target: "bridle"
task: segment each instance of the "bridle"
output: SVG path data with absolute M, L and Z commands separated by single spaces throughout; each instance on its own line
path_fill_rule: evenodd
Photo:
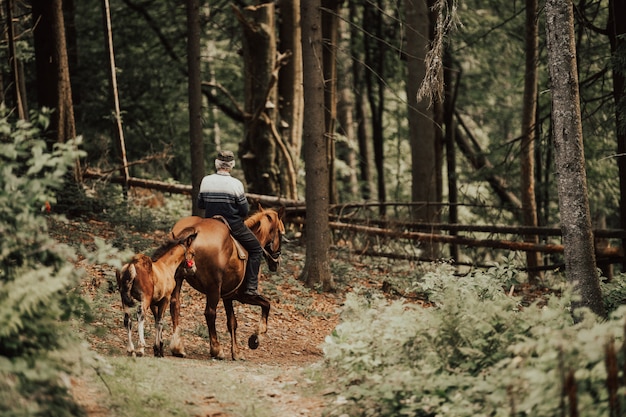
M 272 248 L 272 244 L 276 237 L 274 236 L 262 249 L 265 256 L 270 260 L 275 263 L 279 263 L 281 254 L 280 244 L 280 240 L 279 241 L 278 250 L 274 251 Z M 282 238 L 279 234 L 279 239 L 283 239 Z M 276 232 L 279 233 L 281 232 Z

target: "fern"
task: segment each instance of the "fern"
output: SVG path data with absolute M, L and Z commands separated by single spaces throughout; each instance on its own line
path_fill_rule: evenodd
M 618 347 L 623 341 L 623 317 L 626 309 L 620 309 L 608 320 L 600 323 L 591 313 L 583 314 L 584 320 L 574 325 L 570 310 L 571 296 L 567 290 L 559 297 L 550 297 L 541 305 L 523 306 L 520 299 L 511 296 L 503 290 L 503 285 L 517 279 L 509 266 L 505 271 L 492 270 L 461 278 L 455 277 L 448 267 L 442 266 L 416 279 L 413 290 L 427 295 L 435 307 L 425 308 L 396 301 L 391 302 L 372 294 L 355 294 L 347 297 L 341 323 L 324 343 L 325 372 L 334 376 L 336 390 L 341 393 L 329 415 L 372 416 L 546 416 L 560 415 L 561 407 L 562 374 L 574 370 L 579 389 L 579 411 L 584 416 L 608 416 L 604 347 L 608 340 L 615 340 Z
M 75 150 L 77 143 L 73 141 L 64 145 L 56 145 L 50 153 L 39 132 L 45 125 L 45 118 L 33 119 L 33 122 L 20 121 L 11 123 L 2 107 L 0 113 L 0 220 L 0 299 L 0 388 L 0 415 L 81 415 L 80 410 L 72 401 L 59 377 L 64 372 L 70 370 L 73 361 L 65 360 L 63 352 L 79 345 L 66 321 L 75 313 L 84 311 L 86 305 L 70 289 L 75 286 L 80 278 L 80 273 L 70 262 L 76 257 L 72 249 L 51 239 L 48 234 L 46 205 L 55 203 L 55 193 L 62 189 L 76 159 L 81 154 Z

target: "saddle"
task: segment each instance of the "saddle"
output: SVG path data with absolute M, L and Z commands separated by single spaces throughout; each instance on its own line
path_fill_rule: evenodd
M 235 288 L 229 292 L 221 294 L 222 298 L 227 298 L 236 293 L 240 286 L 243 284 L 245 276 L 245 271 L 247 265 L 248 257 L 248 253 L 238 240 L 234 238 L 234 237 L 231 233 L 229 238 L 231 238 L 235 246 L 237 253 L 239 259 L 243 261 L 244 265 L 243 269 L 244 272 L 240 278 L 239 282 Z M 228 227 L 229 231 L 231 230 L 230 225 L 224 217 L 220 215 L 214 215 L 213 218 L 222 222 Z
M 231 234 L 230 236 L 236 248 L 238 256 L 239 259 L 243 260 L 247 260 L 248 258 L 248 253 L 238 240 L 234 238 L 235 237 Z M 222 222 L 227 226 L 229 230 L 231 230 L 230 226 L 226 219 L 222 216 L 220 215 L 216 215 L 211 218 L 213 218 Z

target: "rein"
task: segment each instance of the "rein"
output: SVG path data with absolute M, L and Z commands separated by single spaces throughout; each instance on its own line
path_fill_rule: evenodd
M 271 241 L 264 247 L 262 247 L 263 253 L 274 262 L 277 263 L 279 262 L 279 259 L 281 255 L 281 251 L 280 250 L 276 252 L 272 253 L 271 252 L 265 248 L 271 245 L 272 242 Z

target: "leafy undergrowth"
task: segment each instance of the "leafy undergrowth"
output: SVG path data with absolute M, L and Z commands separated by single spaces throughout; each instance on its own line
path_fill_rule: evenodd
M 330 294 L 306 287 L 297 279 L 304 263 L 304 248 L 296 238 L 283 245 L 283 260 L 278 274 L 270 274 L 263 265 L 260 291 L 272 301 L 268 332 L 257 350 L 249 350 L 246 343 L 260 316 L 258 308 L 235 303 L 235 310 L 239 322 L 238 342 L 246 358 L 245 362 L 217 361 L 210 359 L 208 337 L 204 317 L 204 296 L 187 286 L 183 286 L 182 325 L 187 357 L 183 359 L 168 356 L 161 360 L 150 357 L 128 358 L 125 353 L 126 333 L 123 327 L 123 315 L 114 277 L 114 268 L 136 252 L 151 253 L 166 237 L 169 225 L 174 223 L 155 214 L 153 223 L 137 227 L 135 222 L 117 222 L 104 218 L 79 217 L 66 220 L 49 218 L 50 232 L 57 241 L 66 243 L 87 254 L 97 249 L 101 259 L 81 258 L 75 266 L 86 270 L 80 291 L 91 301 L 93 320 L 90 324 L 77 323 L 76 327 L 84 336 L 92 350 L 100 354 L 102 361 L 100 369 L 86 368 L 83 376 L 73 379 L 73 392 L 79 403 L 93 416 L 190 415 L 281 416 L 302 415 L 319 416 L 332 397 L 319 394 L 304 370 L 323 359 L 322 344 L 338 323 L 339 314 L 346 295 L 353 287 L 377 289 L 381 287 L 395 268 L 394 263 L 360 261 L 334 250 L 332 265 L 337 290 Z M 230 342 L 223 309 L 220 304 L 217 321 L 218 334 L 225 351 L 229 352 Z M 153 319 L 149 316 L 146 326 L 146 340 L 149 346 L 153 339 Z M 165 337 L 170 335 L 169 314 L 166 314 Z
M 516 295 L 495 278 L 502 276 L 503 268 L 475 272 L 459 279 L 448 265 L 442 265 L 416 277 L 414 287 L 417 292 L 426 295 L 433 306 L 425 309 L 403 301 L 390 301 L 376 294 L 358 293 L 348 294 L 340 323 L 324 344 L 325 360 L 320 373 L 332 371 L 336 400 L 328 409 L 328 416 L 528 416 L 574 415 L 567 410 L 576 409 L 577 415 L 594 416 L 618 415 L 619 403 L 626 404 L 626 391 L 610 384 L 605 362 L 608 350 L 617 350 L 613 371 L 615 378 L 623 378 L 624 350 L 624 307 L 613 311 L 610 319 L 603 321 L 588 312 L 580 312 L 580 321 L 574 323 L 570 309 L 571 297 L 565 286 L 529 304 L 527 294 Z M 609 400 L 612 385 L 616 399 Z M 616 300 L 615 293 L 606 299 Z
M 114 282 L 114 263 L 82 259 L 78 265 L 88 271 L 80 289 L 91 299 L 95 318 L 90 326 L 78 325 L 92 349 L 104 358 L 101 367 L 74 381 L 74 394 L 91 416 L 192 415 L 229 416 L 390 416 L 401 415 L 430 416 L 550 416 L 561 411 L 562 375 L 572 371 L 580 385 L 579 406 L 586 416 L 608 416 L 604 348 L 609 341 L 623 342 L 623 321 L 618 316 L 601 324 L 589 316 L 577 324 L 573 324 L 562 275 L 552 275 L 546 288 L 533 288 L 524 282 L 524 275 L 508 262 L 486 271 L 473 271 L 462 276 L 448 264 L 419 264 L 354 256 L 343 248 L 333 248 L 331 255 L 336 292 L 326 293 L 304 287 L 297 278 L 304 263 L 304 247 L 295 238 L 283 248 L 283 262 L 279 274 L 264 272 L 259 289 L 273 301 L 268 332 L 257 351 L 244 346 L 260 315 L 255 308 L 237 304 L 239 342 L 247 359 L 243 362 L 210 360 L 202 294 L 184 285 L 182 324 L 188 358 L 128 358 L 125 354 L 125 333 L 119 299 Z M 148 252 L 160 244 L 166 235 L 171 220 L 154 217 L 142 227 L 86 218 L 50 223 L 57 240 L 79 247 L 99 247 L 99 252 L 122 258 L 139 251 Z M 614 310 L 624 299 L 624 277 L 618 277 L 611 288 L 605 287 L 607 306 Z M 218 335 L 227 352 L 230 346 L 222 308 L 218 312 Z M 150 317 L 145 334 L 149 345 L 153 337 Z M 124 252 L 107 248 L 107 242 Z

